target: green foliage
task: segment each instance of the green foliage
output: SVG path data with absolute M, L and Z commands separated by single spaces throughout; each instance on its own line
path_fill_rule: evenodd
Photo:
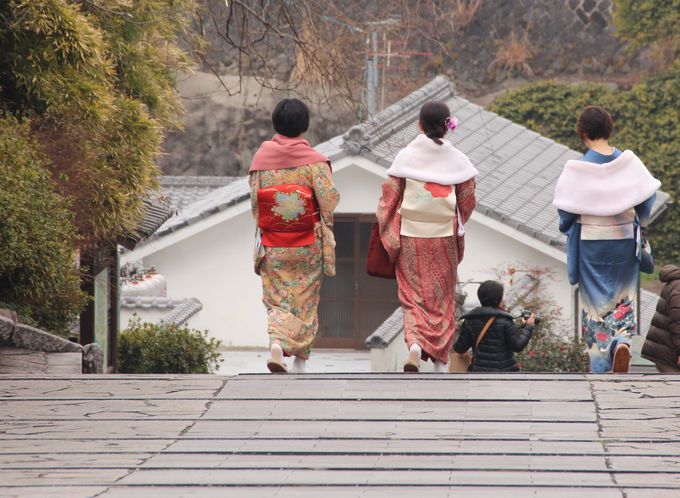
M 143 323 L 137 318 L 130 322 L 128 328 L 119 335 L 118 344 L 118 370 L 122 373 L 164 373 L 197 374 L 213 373 L 221 360 L 217 349 L 221 342 L 213 338 L 208 338 L 207 331 L 199 331 L 173 324 L 165 324 L 159 325 L 148 323 Z
M 587 105 L 601 105 L 609 110 L 615 121 L 615 135 L 610 142 L 621 149 L 631 149 L 637 154 L 657 178 L 662 181 L 662 189 L 669 194 L 675 202 L 668 207 L 666 213 L 651 226 L 650 239 L 658 263 L 677 261 L 680 257 L 680 207 L 677 202 L 680 197 L 680 165 L 677 160 L 680 155 L 680 108 L 677 104 L 680 100 L 680 61 L 676 61 L 671 67 L 626 91 L 612 91 L 602 85 L 586 84 L 577 85 L 550 83 L 532 83 L 508 92 L 494 102 L 490 109 L 499 114 L 577 150 L 585 149 L 576 136 L 575 123 L 580 110 Z
M 84 300 L 80 288 L 74 253 L 75 233 L 72 221 L 73 217 L 64 199 L 54 192 L 48 173 L 44 167 L 46 159 L 39 151 L 38 145 L 30 137 L 28 126 L 8 117 L 0 116 L 0 222 L 0 301 L 10 303 L 10 307 L 50 331 L 64 335 L 68 332 L 67 327 L 80 310 Z
M 90 0 L 86 2 L 73 0 L 10 0 L 0 4 L 0 110 L 30 119 L 32 133 L 41 142 L 59 192 L 70 199 L 82 249 L 93 249 L 133 229 L 141 216 L 143 194 L 155 186 L 158 172 L 155 160 L 160 151 L 163 133 L 178 122 L 181 108 L 175 88 L 175 74 L 188 66 L 188 58 L 176 43 L 177 34 L 185 29 L 195 10 L 195 0 Z
M 524 85 L 515 90 L 509 91 L 494 101 L 489 109 L 511 120 L 546 136 L 575 150 L 584 150 L 584 146 L 577 137 L 575 131 L 576 120 L 580 111 L 586 106 L 601 102 L 609 97 L 612 91 L 604 85 L 589 83 L 578 85 L 563 84 L 551 82 L 537 82 Z
M 614 23 L 617 29 L 616 35 L 620 38 L 630 42 L 635 49 L 657 42 L 668 41 L 673 44 L 676 52 L 680 38 L 680 0 L 615 0 Z
M 517 354 L 517 360 L 522 371 L 535 372 L 581 372 L 588 371 L 588 360 L 585 343 L 580 339 L 574 340 L 568 324 L 563 320 L 561 308 L 548 291 L 547 283 L 554 278 L 554 273 L 550 268 L 534 267 L 523 268 L 516 263 L 504 268 L 496 269 L 497 279 L 504 284 L 506 290 L 505 301 L 506 309 L 518 314 L 521 310 L 528 310 L 540 316 L 540 322 L 534 329 L 529 345 L 521 352 Z
M 156 186 L 158 171 L 156 163 L 165 131 L 176 125 L 182 109 L 175 88 L 175 74 L 188 66 L 189 60 L 175 40 L 193 18 L 195 0 L 9 0 L 0 2 L 0 146 L 0 169 L 3 181 L 0 185 L 0 297 L 53 331 L 60 332 L 84 304 L 74 266 L 75 249 L 87 255 L 134 229 L 141 217 L 145 192 Z M 16 119 L 27 123 L 19 127 Z

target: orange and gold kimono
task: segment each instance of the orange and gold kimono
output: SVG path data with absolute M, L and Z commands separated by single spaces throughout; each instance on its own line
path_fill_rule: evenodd
M 257 223 L 259 219 L 258 190 L 281 185 L 298 185 L 312 189 L 319 213 L 314 228 L 313 242 L 309 245 L 282 247 L 264 245 L 264 257 L 257 259 L 258 270 L 262 279 L 263 301 L 267 311 L 269 341 L 280 343 L 285 355 L 307 359 L 318 328 L 317 310 L 323 274 L 335 275 L 334 259 L 333 212 L 339 201 L 339 194 L 334 185 L 330 166 L 326 161 L 292 168 L 254 171 L 250 173 L 251 201 L 252 213 Z M 293 222 L 305 215 L 303 203 L 295 196 L 282 194 L 275 197 L 277 203 L 271 210 L 279 214 L 283 220 Z

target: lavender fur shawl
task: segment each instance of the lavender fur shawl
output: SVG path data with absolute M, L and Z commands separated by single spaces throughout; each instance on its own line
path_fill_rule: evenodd
M 648 199 L 661 187 L 660 180 L 655 179 L 639 158 L 631 150 L 626 150 L 619 157 L 605 164 L 599 164 L 578 160 L 567 161 L 556 186 L 553 205 L 557 208 L 574 214 L 600 216 L 614 216 L 634 207 Z

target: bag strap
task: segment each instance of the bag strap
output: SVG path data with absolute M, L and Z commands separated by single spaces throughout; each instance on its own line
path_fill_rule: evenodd
M 496 317 L 494 316 L 489 319 L 480 333 L 477 339 L 475 346 L 475 350 L 477 349 L 483 338 L 488 330 L 495 319 Z

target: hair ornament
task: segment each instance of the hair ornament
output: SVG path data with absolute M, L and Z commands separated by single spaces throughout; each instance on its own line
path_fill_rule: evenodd
M 450 131 L 454 131 L 458 126 L 459 124 L 458 119 L 454 116 L 449 116 L 451 117 L 447 117 L 445 122 L 446 126 Z

